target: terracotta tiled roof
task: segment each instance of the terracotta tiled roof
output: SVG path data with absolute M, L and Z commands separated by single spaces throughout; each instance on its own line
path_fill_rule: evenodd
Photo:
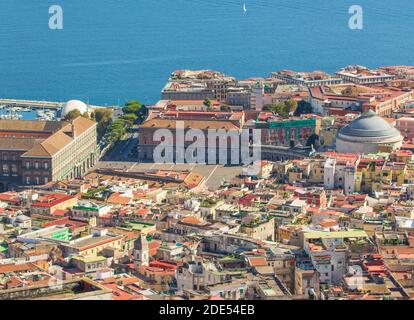
M 39 207 L 52 207 L 58 204 L 69 200 L 74 199 L 74 197 L 69 195 L 57 193 L 53 193 L 55 194 L 51 194 L 38 198 L 38 201 L 32 204 L 32 206 Z
M 96 124 L 96 122 L 90 119 L 80 116 L 72 121 L 72 125 L 75 127 L 75 131 L 76 135 L 77 135 L 81 134 L 92 126 Z M 63 128 L 64 133 L 65 132 L 69 131 L 70 132 L 72 131 L 70 123 Z
M 255 267 L 262 266 L 267 266 L 268 264 L 266 258 L 262 257 L 252 257 L 248 259 L 251 266 Z
M 181 219 L 181 221 L 182 223 L 192 225 L 200 225 L 203 223 L 200 220 L 195 217 L 191 216 L 188 216 Z
M 63 210 L 57 209 L 59 210 L 55 210 L 52 214 L 53 216 L 62 217 L 66 216 L 69 212 L 69 210 Z
M 320 223 L 321 226 L 326 227 L 331 227 L 337 225 L 338 225 L 338 221 L 337 221 L 333 219 L 323 219 Z
M 17 272 L 28 271 L 28 270 L 32 271 L 36 269 L 36 267 L 32 264 L 22 264 L 18 265 L 14 264 L 10 264 L 6 265 L 0 265 L 0 274 L 12 272 Z
M 107 199 L 107 203 L 116 204 L 126 205 L 130 203 L 131 203 L 132 199 L 131 197 L 122 196 L 120 193 L 114 193 Z
M 43 139 L 39 139 L 21 138 L 1 137 L 0 142 L 0 150 L 18 150 L 23 151 L 30 150 L 34 146 L 40 143 L 45 140 Z
M 69 217 L 66 217 L 58 219 L 48 222 L 44 223 L 43 226 L 45 228 L 53 226 L 62 225 L 66 225 L 64 226 L 69 227 L 70 230 L 75 230 L 78 228 L 84 227 L 88 225 L 88 223 L 86 222 L 81 221 L 73 219 L 72 219 Z
M 61 129 L 67 122 L 48 121 L 26 120 L 0 120 L 0 131 L 44 131 L 55 132 Z
M 52 155 L 40 144 L 36 144 L 31 149 L 26 152 L 23 156 L 32 157 L 30 156 L 41 157 L 48 157 Z
M 236 125 L 229 121 L 215 121 L 189 120 L 191 121 L 185 120 L 175 120 L 161 119 L 155 118 L 157 119 L 152 119 L 145 122 L 141 125 L 141 128 L 160 128 L 175 129 L 177 123 L 181 121 L 184 125 L 184 129 L 188 128 L 205 130 L 210 129 L 240 130 Z
M 0 193 L 0 199 L 1 201 L 10 202 L 19 202 L 20 200 L 18 194 L 9 192 L 4 192 L 6 193 Z
M 89 119 L 82 117 L 78 117 L 72 121 L 72 123 L 68 124 L 58 131 L 52 134 L 51 136 L 39 143 L 34 145 L 30 150 L 23 154 L 23 157 L 50 157 L 54 155 L 60 151 L 64 147 L 74 140 L 72 130 L 76 131 L 75 132 L 75 136 L 82 134 L 86 130 L 95 124 L 95 122 Z
M 65 146 L 74 140 L 73 139 L 73 138 L 66 134 L 62 131 L 58 131 L 40 144 L 45 149 L 46 153 L 52 156 L 58 152 Z M 30 152 L 29 152 L 25 154 L 26 156 L 30 155 Z
M 106 287 L 112 290 L 112 300 L 130 300 L 136 297 L 136 296 L 127 292 L 123 290 L 115 284 L 102 284 Z

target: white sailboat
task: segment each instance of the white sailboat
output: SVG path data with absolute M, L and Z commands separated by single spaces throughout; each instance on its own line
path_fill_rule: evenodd
M 245 15 L 247 12 L 246 2 L 245 4 L 244 2 L 243 7 L 243 11 Z

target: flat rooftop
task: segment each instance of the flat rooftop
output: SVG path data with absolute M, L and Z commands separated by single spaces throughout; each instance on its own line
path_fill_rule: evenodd
M 303 236 L 307 239 L 317 239 L 321 238 L 325 239 L 342 238 L 364 238 L 368 237 L 367 233 L 365 231 L 359 230 L 350 230 L 346 231 L 341 231 L 331 232 L 317 231 L 305 232 Z
M 111 242 L 117 239 L 117 238 L 121 239 L 123 237 L 119 235 L 105 235 L 101 236 L 96 236 L 81 240 L 77 241 L 69 246 L 79 249 L 81 249 L 87 247 L 96 245 L 102 243 L 102 244 Z

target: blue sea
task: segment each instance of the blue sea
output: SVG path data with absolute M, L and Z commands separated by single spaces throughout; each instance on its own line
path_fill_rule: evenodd
M 268 75 L 273 71 L 286 68 L 303 71 L 322 70 L 333 72 L 348 64 L 361 64 L 371 67 L 396 64 L 414 64 L 414 38 L 412 34 L 414 23 L 414 0 L 351 0 L 127 0 L 0 0 L 0 97 L 9 98 L 63 101 L 71 99 L 79 99 L 92 104 L 109 105 L 122 103 L 129 99 L 138 99 L 145 103 L 153 103 L 159 99 L 160 92 L 172 70 L 186 68 L 219 70 L 239 78 Z M 349 30 L 348 23 L 349 17 L 348 8 L 356 3 L 364 9 L 364 30 Z M 49 30 L 49 6 L 59 4 L 63 10 L 63 30 Z M 244 2 L 248 11 L 243 13 Z

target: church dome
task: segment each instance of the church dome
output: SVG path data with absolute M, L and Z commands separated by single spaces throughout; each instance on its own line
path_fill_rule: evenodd
M 401 147 L 403 140 L 401 133 L 384 119 L 379 116 L 373 111 L 369 110 L 354 120 L 348 125 L 342 128 L 338 133 L 336 140 L 336 151 L 343 153 L 354 153 L 363 154 L 379 152 L 382 146 L 395 150 Z
M 392 126 L 385 120 L 377 115 L 373 110 L 369 110 L 354 120 L 347 126 L 341 129 L 340 132 L 341 135 L 349 136 L 362 137 L 386 137 L 399 136 L 400 132 Z
M 77 109 L 78 110 L 79 110 L 81 114 L 88 112 L 88 108 L 86 104 L 83 102 L 79 100 L 69 100 L 65 105 L 62 112 L 62 116 L 65 116 L 70 112 Z

